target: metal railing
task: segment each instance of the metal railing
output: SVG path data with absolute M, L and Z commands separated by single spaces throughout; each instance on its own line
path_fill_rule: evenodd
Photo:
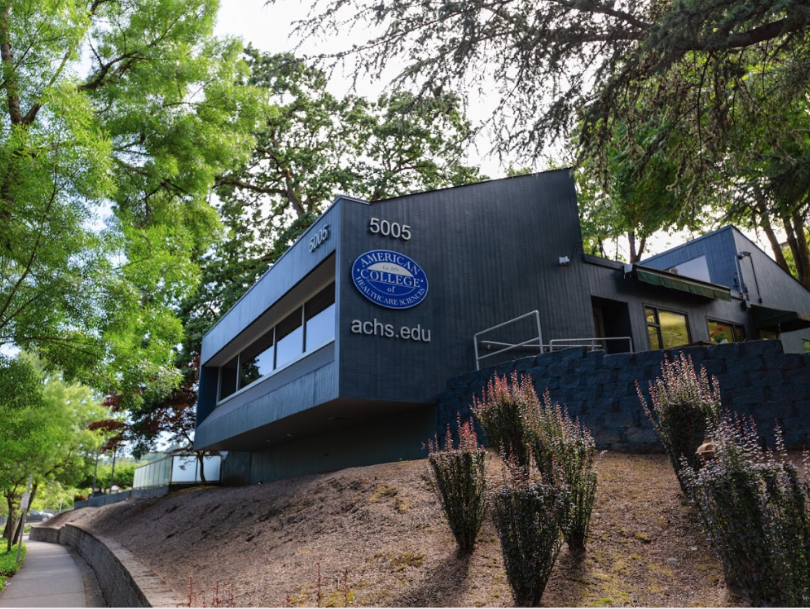
M 135 471 L 133 489 L 141 489 L 180 484 L 195 484 L 201 481 L 198 461 L 196 455 L 180 454 L 171 454 L 162 458 L 137 467 Z M 221 456 L 205 456 L 204 461 L 204 472 L 207 483 L 219 481 Z
M 476 362 L 476 370 L 480 370 L 480 363 L 484 359 L 505 353 L 509 351 L 523 347 L 537 347 L 542 354 L 543 348 L 539 312 L 535 310 L 477 333 L 474 336 L 474 346 Z M 505 348 L 483 355 L 479 355 L 479 337 L 484 334 L 533 316 L 536 322 L 537 336 L 525 341 L 515 344 L 496 341 L 482 341 L 483 344 L 506 347 Z
M 628 336 L 622 337 L 600 337 L 576 338 L 552 339 L 549 343 L 548 347 L 551 352 L 562 349 L 584 347 L 590 347 L 590 351 L 601 350 L 606 350 L 604 343 L 607 341 L 627 341 L 630 353 L 634 352 L 632 338 Z

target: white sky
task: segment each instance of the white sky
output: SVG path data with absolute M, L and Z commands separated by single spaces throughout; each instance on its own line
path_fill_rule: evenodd
M 295 47 L 300 41 L 291 38 L 294 21 L 306 17 L 311 3 L 298 0 L 279 0 L 276 4 L 266 5 L 265 0 L 222 0 L 216 32 L 220 36 L 235 36 L 263 51 L 276 53 L 293 51 L 300 55 L 313 55 L 341 50 L 351 45 L 357 34 L 338 37 L 328 41 L 309 42 L 296 51 Z M 487 153 L 492 143 L 482 134 L 476 142 L 476 147 L 469 151 L 467 162 L 480 167 L 484 173 L 492 178 L 504 177 L 506 173 L 495 156 Z M 646 255 L 658 253 L 699 235 L 684 232 L 656 235 L 648 241 Z M 474 123 L 483 121 L 495 105 L 494 100 L 483 100 L 467 108 L 467 114 Z M 356 93 L 371 99 L 376 98 L 385 88 L 386 82 L 369 82 L 358 82 Z M 336 95 L 344 95 L 351 88 L 351 81 L 347 74 L 333 74 L 328 88 Z M 771 248 L 764 239 L 752 231 L 743 231 L 765 251 L 772 256 Z M 540 170 L 545 168 L 538 164 L 533 169 Z M 608 255 L 612 258 L 616 253 L 609 250 Z

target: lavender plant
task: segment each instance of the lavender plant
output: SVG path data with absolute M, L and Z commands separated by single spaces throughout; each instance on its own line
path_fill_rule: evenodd
M 483 390 L 481 399 L 473 398 L 472 410 L 486 436 L 488 445 L 491 449 L 504 453 L 507 457 L 516 461 L 519 466 L 528 469 L 530 464 L 532 431 L 528 426 L 528 413 L 536 409 L 538 402 L 530 376 L 518 377 L 517 373 L 512 373 L 511 378 L 494 376 Z
M 597 487 L 596 450 L 591 433 L 577 421 L 571 419 L 566 409 L 551 401 L 548 391 L 544 394 L 542 403 L 538 398 L 529 374 L 521 377 L 514 373 L 509 377 L 496 377 L 490 381 L 480 400 L 474 400 L 473 411 L 491 442 L 499 447 L 505 458 L 528 472 L 535 465 L 545 485 L 564 486 L 568 489 L 566 497 L 571 518 L 570 525 L 566 530 L 566 541 L 572 550 L 581 552 L 585 547 Z
M 449 425 L 447 429 L 444 450 L 439 450 L 438 439 L 429 442 L 429 461 L 433 477 L 434 486 L 448 523 L 457 543 L 459 556 L 472 554 L 476 537 L 482 525 L 486 509 L 486 484 L 485 463 L 486 451 L 479 444 L 472 420 L 463 423 L 459 420 L 458 430 L 459 438 L 458 448 L 454 447 Z
M 596 449 L 592 434 L 577 420 L 572 420 L 565 408 L 552 401 L 547 390 L 541 403 L 530 415 L 530 426 L 533 430 L 532 452 L 544 482 L 559 486 L 561 482 L 568 488 L 567 497 L 570 513 L 570 521 L 566 533 L 566 541 L 571 551 L 582 551 L 585 547 L 597 488 Z
M 637 382 L 637 392 L 643 408 L 663 444 L 670 459 L 683 492 L 688 495 L 683 476 L 682 459 L 693 469 L 697 469 L 700 464 L 696 451 L 707 435 L 707 430 L 716 426 L 720 417 L 721 407 L 719 384 L 715 376 L 709 379 L 704 367 L 696 374 L 692 359 L 681 352 L 672 362 L 665 356 L 661 366 L 661 376 L 650 382 L 649 387 L 652 406 L 650 407 Z
M 500 539 L 505 571 L 517 606 L 539 606 L 542 596 L 563 542 L 563 536 L 567 526 L 569 512 L 566 497 L 567 490 L 565 486 L 555 486 L 535 480 L 512 459 L 506 462 L 508 474 L 503 484 L 493 492 L 493 519 Z
M 684 483 L 699 513 L 705 532 L 722 559 L 727 578 L 743 592 L 752 606 L 808 606 L 810 602 L 810 516 L 808 512 L 809 486 L 789 461 L 781 439 L 781 430 L 776 430 L 777 446 L 775 451 L 764 451 L 759 447 L 756 428 L 752 420 L 745 420 L 727 413 L 712 432 L 715 443 L 715 458 L 698 470 L 683 459 L 681 465 Z

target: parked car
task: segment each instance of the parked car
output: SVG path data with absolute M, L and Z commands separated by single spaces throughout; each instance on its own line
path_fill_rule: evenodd
M 54 514 L 47 512 L 42 512 L 34 509 L 30 509 L 26 518 L 26 522 L 42 522 L 52 517 Z

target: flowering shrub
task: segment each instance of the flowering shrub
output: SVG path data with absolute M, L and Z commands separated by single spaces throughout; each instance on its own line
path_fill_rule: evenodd
M 565 486 L 554 486 L 533 480 L 526 470 L 511 461 L 507 468 L 509 472 L 506 481 L 493 492 L 493 518 L 501 543 L 505 571 L 517 606 L 539 606 L 545 588 L 562 545 L 569 511 L 567 504 Z
M 806 481 L 800 479 L 796 468 L 789 462 L 781 440 L 781 431 L 777 428 L 777 450 L 765 452 L 759 448 L 754 420 L 746 421 L 726 414 L 713 432 L 715 458 L 697 470 L 684 461 L 682 465 L 684 483 L 700 515 L 703 526 L 712 544 L 721 556 L 729 583 L 740 588 L 753 606 L 808 606 L 810 602 L 810 516 L 808 509 L 810 490 Z
M 652 407 L 650 408 L 637 382 L 636 387 L 643 408 L 664 445 L 682 489 L 687 494 L 682 472 L 682 457 L 692 469 L 698 469 L 701 460 L 695 453 L 705 438 L 708 429 L 716 426 L 719 419 L 721 408 L 719 384 L 714 376 L 710 381 L 704 367 L 698 375 L 690 358 L 682 353 L 671 362 L 666 357 L 661 365 L 661 376 L 649 384 Z
M 566 541 L 572 550 L 581 551 L 585 546 L 597 488 L 596 455 L 595 443 L 591 434 L 578 420 L 572 420 L 566 409 L 551 401 L 547 390 L 542 402 L 532 415 L 533 442 L 532 451 L 544 482 L 556 485 L 564 483 L 568 490 L 567 499 L 571 513 L 569 525 L 566 531 Z
M 481 399 L 473 398 L 472 410 L 486 436 L 489 447 L 504 454 L 525 469 L 529 469 L 530 461 L 532 431 L 528 426 L 528 414 L 537 408 L 538 401 L 530 376 L 519 378 L 516 372 L 510 378 L 494 376 L 483 391 Z
M 468 555 L 473 551 L 475 540 L 484 519 L 486 503 L 485 449 L 479 445 L 472 420 L 462 424 L 459 420 L 459 448 L 454 448 L 449 426 L 447 430 L 444 450 L 439 450 L 438 440 L 429 442 L 429 459 L 435 488 L 450 528 L 457 542 L 459 555 Z

